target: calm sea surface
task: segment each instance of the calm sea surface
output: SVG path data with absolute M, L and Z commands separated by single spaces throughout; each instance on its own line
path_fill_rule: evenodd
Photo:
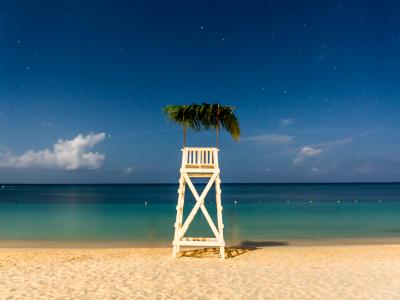
M 172 240 L 177 196 L 177 185 L 0 185 L 0 240 L 97 241 L 125 241 L 147 243 L 153 242 L 168 243 Z M 222 186 L 223 213 L 225 228 L 225 237 L 228 243 L 249 240 L 265 241 L 272 240 L 348 238 L 391 237 L 400 237 L 400 184 L 226 184 Z M 210 233 L 200 210 L 196 219 L 189 231 L 189 236 L 204 236 Z M 215 217 L 215 204 L 211 194 L 206 200 L 206 204 L 212 217 Z M 186 216 L 194 204 L 194 199 L 189 196 L 185 208 Z M 197 185 L 197 189 L 202 189 L 204 185 Z

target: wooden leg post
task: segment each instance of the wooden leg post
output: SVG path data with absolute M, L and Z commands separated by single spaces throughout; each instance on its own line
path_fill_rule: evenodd
M 222 219 L 222 210 L 223 210 L 221 202 L 221 191 L 220 184 L 221 182 L 219 174 L 218 175 L 215 181 L 216 198 L 217 214 L 218 230 L 220 238 L 220 242 L 224 244 L 223 227 L 224 227 Z M 224 246 L 220 246 L 220 255 L 222 259 L 225 259 L 225 251 Z
M 178 239 L 179 233 L 182 226 L 183 212 L 184 199 L 185 191 L 185 180 L 182 174 L 179 180 L 178 198 L 178 201 L 176 209 L 177 210 L 175 226 L 174 243 L 179 240 Z M 173 256 L 175 259 L 180 250 L 180 246 L 174 244 L 173 247 Z

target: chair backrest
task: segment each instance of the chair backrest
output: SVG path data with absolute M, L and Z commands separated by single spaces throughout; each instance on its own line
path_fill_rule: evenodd
M 202 169 L 206 168 L 207 169 L 211 169 L 218 168 L 218 148 L 194 147 L 186 147 L 182 149 L 182 168 L 186 168 L 191 169 L 195 168 Z

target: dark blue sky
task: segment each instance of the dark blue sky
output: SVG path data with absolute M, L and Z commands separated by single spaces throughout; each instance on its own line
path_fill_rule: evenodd
M 196 102 L 218 102 L 236 106 L 242 129 L 242 140 L 236 144 L 226 134 L 222 134 L 220 158 L 223 182 L 400 181 L 400 3 L 396 1 L 164 1 L 2 1 L 0 16 L 0 182 L 177 182 L 182 134 L 179 128 L 165 120 L 161 113 L 163 105 Z M 189 145 L 215 145 L 215 132 L 188 133 Z

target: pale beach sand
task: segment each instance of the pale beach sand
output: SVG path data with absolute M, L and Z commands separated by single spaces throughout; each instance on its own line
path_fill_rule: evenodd
M 78 249 L 56 248 L 0 248 L 0 299 L 350 299 L 400 299 L 400 244 L 394 245 L 336 245 L 268 247 L 254 250 L 238 249 L 227 250 L 230 258 L 223 261 L 219 259 L 210 251 L 187 252 L 179 259 L 171 259 L 171 248 L 82 248 Z

